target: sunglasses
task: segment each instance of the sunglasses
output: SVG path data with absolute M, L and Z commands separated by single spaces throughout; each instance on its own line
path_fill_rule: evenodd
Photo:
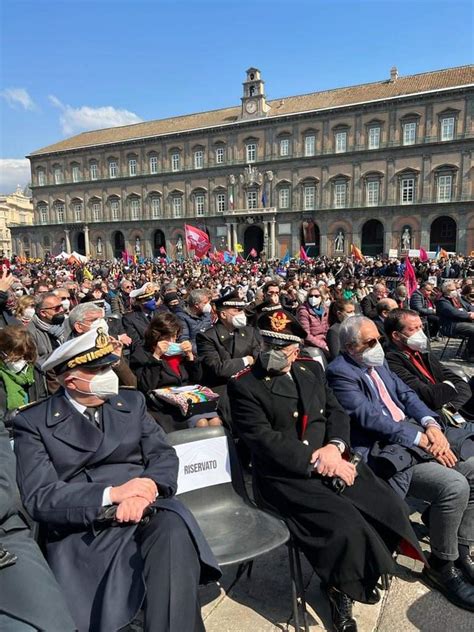
M 376 338 L 369 339 L 369 340 L 362 343 L 363 346 L 367 348 L 371 348 L 375 347 L 380 340 L 381 339 L 380 337 L 376 337 Z
M 42 307 L 43 311 L 45 311 L 52 310 L 56 312 L 59 312 L 63 310 L 63 306 L 61 304 L 53 307 L 43 308 Z

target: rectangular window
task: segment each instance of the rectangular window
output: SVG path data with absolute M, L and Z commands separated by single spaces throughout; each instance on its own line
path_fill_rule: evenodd
M 93 203 L 92 206 L 92 215 L 93 221 L 100 221 L 101 217 L 101 204 L 99 203 Z
M 151 201 L 151 205 L 152 217 L 154 219 L 159 218 L 161 215 L 161 201 L 160 197 L 153 197 Z
M 226 194 L 224 193 L 219 193 L 217 196 L 217 212 L 219 213 L 223 213 L 226 209 Z
M 220 164 L 224 163 L 225 152 L 224 147 L 217 147 L 215 151 L 216 164 Z
M 403 145 L 410 145 L 415 144 L 416 140 L 416 132 L 417 122 L 411 122 L 403 124 Z
M 46 182 L 45 174 L 44 171 L 38 171 L 37 174 L 38 182 L 38 186 L 44 186 Z
M 90 166 L 90 179 L 93 180 L 97 180 L 98 176 L 98 165 L 95 163 L 91 163 Z
M 174 197 L 172 200 L 172 205 L 173 217 L 176 218 L 180 218 L 182 215 L 182 198 L 180 197 Z
M 347 132 L 343 131 L 344 132 L 337 132 L 335 135 L 335 152 L 338 153 L 342 153 L 346 152 L 347 148 Z
M 202 169 L 203 167 L 204 157 L 204 153 L 202 150 L 198 150 L 194 152 L 194 168 L 197 169 Z
M 284 209 L 288 209 L 290 205 L 290 191 L 288 187 L 285 187 L 280 189 L 279 194 L 279 208 Z
M 280 156 L 285 157 L 285 156 L 289 156 L 289 145 L 290 147 L 289 139 L 281 139 L 280 142 Z
M 47 212 L 46 208 L 42 207 L 40 210 L 40 216 L 42 225 L 43 224 L 47 223 Z
M 204 195 L 196 195 L 195 198 L 195 210 L 196 216 L 203 216 L 204 214 L 204 204 L 205 202 Z
M 132 199 L 130 203 L 131 215 L 131 220 L 135 220 L 139 219 L 140 215 L 140 200 L 136 199 Z
M 441 120 L 441 140 L 445 141 L 454 140 L 454 125 L 455 121 L 454 117 L 446 117 Z
M 400 200 L 401 204 L 412 204 L 415 200 L 415 178 L 404 178 L 401 182 Z
M 135 159 L 129 159 L 128 163 L 129 165 L 129 175 L 132 176 L 136 176 L 137 174 L 137 160 Z
M 315 207 L 315 196 L 316 190 L 315 186 L 310 185 L 304 187 L 304 200 L 303 202 L 304 210 L 313 210 Z
M 151 156 L 149 159 L 149 166 L 150 174 L 154 174 L 158 173 L 158 157 L 156 156 Z
M 248 191 L 246 196 L 247 202 L 247 209 L 256 209 L 258 206 L 258 196 L 256 191 Z
M 171 155 L 171 170 L 174 171 L 179 171 L 180 167 L 180 154 L 176 152 Z
M 344 181 L 344 183 L 335 183 L 335 208 L 345 208 L 346 204 L 347 190 L 347 185 Z
M 60 204 L 59 203 L 56 207 L 57 217 L 58 223 L 60 223 L 64 222 L 64 205 Z
M 109 164 L 109 177 L 112 178 L 116 178 L 118 174 L 118 166 L 116 161 L 111 161 Z
M 368 133 L 368 149 L 378 149 L 380 146 L 380 127 L 370 127 Z
M 119 202 L 117 201 L 112 201 L 110 205 L 111 211 L 112 221 L 116 221 L 120 219 L 119 214 L 120 210 L 119 209 Z
M 248 163 L 252 163 L 256 161 L 257 153 L 257 145 L 254 143 L 250 143 L 246 145 L 246 162 Z
M 304 155 L 307 156 L 314 156 L 315 154 L 315 135 L 307 135 L 305 138 L 305 142 Z
M 80 222 L 82 217 L 82 204 L 78 203 L 74 204 L 74 218 L 75 222 Z
M 377 206 L 379 202 L 379 191 L 380 187 L 379 185 L 379 181 L 367 181 L 367 196 L 366 200 L 367 202 L 367 206 Z
M 75 165 L 72 168 L 72 181 L 76 183 L 80 181 L 80 170 L 79 166 Z
M 440 175 L 438 178 L 438 183 L 437 190 L 438 188 L 437 202 L 447 202 L 451 201 L 452 191 L 452 175 Z
M 54 183 L 57 184 L 61 184 L 62 182 L 62 172 L 61 168 L 55 168 L 54 171 Z

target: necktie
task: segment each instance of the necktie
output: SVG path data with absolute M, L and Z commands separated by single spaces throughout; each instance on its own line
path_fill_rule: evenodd
M 378 392 L 381 400 L 390 413 L 394 421 L 398 422 L 402 421 L 405 417 L 404 413 L 395 403 L 388 392 L 383 381 L 373 367 L 371 367 L 368 372 L 370 377 L 373 381 L 376 386 Z
M 99 411 L 97 408 L 93 407 L 87 407 L 85 411 L 84 412 L 85 415 L 93 425 L 100 429 L 100 426 Z

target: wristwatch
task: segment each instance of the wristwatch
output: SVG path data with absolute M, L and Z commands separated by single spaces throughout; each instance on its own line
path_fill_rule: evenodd
M 342 440 L 334 439 L 330 441 L 327 443 L 335 445 L 338 449 L 340 452 L 342 456 L 346 450 L 346 445 Z

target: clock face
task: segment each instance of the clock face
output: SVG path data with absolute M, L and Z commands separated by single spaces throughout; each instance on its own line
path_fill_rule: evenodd
M 251 100 L 246 103 L 246 109 L 247 113 L 252 114 L 256 112 L 257 108 L 257 104 L 255 101 Z

